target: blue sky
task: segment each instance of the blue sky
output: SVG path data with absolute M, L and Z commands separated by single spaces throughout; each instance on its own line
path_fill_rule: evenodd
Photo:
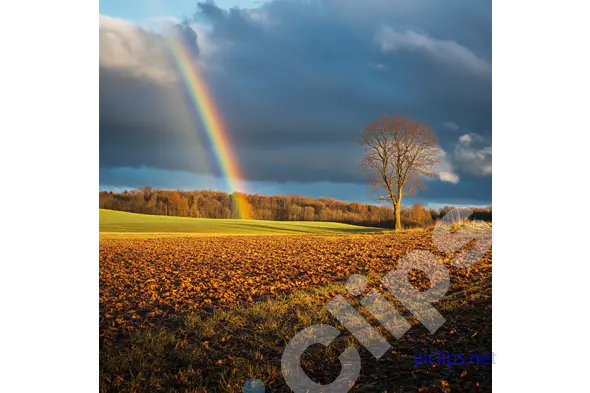
M 428 123 L 437 134 L 444 156 L 426 190 L 405 202 L 419 201 L 430 206 L 452 204 L 491 205 L 492 151 L 492 87 L 491 0 L 371 0 L 361 1 L 331 0 L 315 1 L 297 0 L 197 2 L 193 1 L 128 1 L 104 1 L 100 2 L 100 189 L 162 188 L 179 189 L 224 189 L 220 171 L 203 129 L 186 99 L 185 86 L 170 56 L 167 36 L 171 30 L 154 28 L 171 22 L 169 17 L 186 20 L 188 24 L 174 31 L 190 43 L 194 57 L 222 115 L 250 192 L 264 194 L 293 194 L 368 202 L 375 201 L 359 164 L 364 151 L 356 142 L 364 126 L 385 114 L 401 114 Z
M 135 22 L 142 25 L 148 23 L 150 19 L 165 17 L 174 17 L 180 19 L 187 17 L 192 18 L 195 12 L 197 0 L 100 0 L 99 5 L 100 14 L 121 18 Z M 236 6 L 247 7 L 257 6 L 263 2 L 256 0 L 219 0 L 215 2 L 220 8 L 228 9 Z

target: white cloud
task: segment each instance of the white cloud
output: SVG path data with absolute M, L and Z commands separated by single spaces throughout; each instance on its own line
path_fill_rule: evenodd
M 433 169 L 434 172 L 438 174 L 439 179 L 444 182 L 450 182 L 448 183 L 459 184 L 460 178 L 454 171 L 453 164 L 449 159 L 447 153 L 441 149 L 441 153 L 439 157 L 440 161 Z
M 444 127 L 453 131 L 457 131 L 459 130 L 459 126 L 455 123 L 450 121 L 446 121 L 448 122 L 443 123 L 443 127 Z
M 440 180 L 445 182 L 449 182 L 455 184 L 459 183 L 460 179 L 459 176 L 454 173 L 450 172 L 440 172 L 439 175 Z
M 383 53 L 404 50 L 421 53 L 430 57 L 436 61 L 444 63 L 452 67 L 460 67 L 469 72 L 480 75 L 491 77 L 492 68 L 490 64 L 476 55 L 469 49 L 453 41 L 445 40 L 440 40 L 423 35 L 410 30 L 400 33 L 395 31 L 390 27 L 384 24 L 377 33 L 376 39 Z
M 456 145 L 452 155 L 452 159 L 454 166 L 464 173 L 477 176 L 487 176 L 492 174 L 492 146 L 486 146 L 484 140 L 480 135 L 473 133 L 461 135 L 458 142 Z
M 469 145 L 472 139 L 472 137 L 468 134 L 464 134 L 459 138 L 459 142 L 464 145 Z
M 382 63 L 370 63 L 369 66 L 370 67 L 375 70 L 380 71 L 384 71 L 388 70 L 388 66 Z
M 170 80 L 176 77 L 165 39 L 162 35 L 142 28 L 126 20 L 100 15 L 99 24 L 99 63 L 101 67 L 122 70 L 139 77 L 147 77 L 154 80 L 163 81 Z
M 479 177 L 483 177 L 492 175 L 492 147 L 487 145 L 483 137 L 475 133 L 467 133 L 460 136 L 454 145 L 454 149 L 449 153 L 442 151 L 440 157 L 440 163 L 435 166 L 433 170 L 438 176 L 441 181 L 456 184 L 461 180 L 459 174 L 465 174 Z

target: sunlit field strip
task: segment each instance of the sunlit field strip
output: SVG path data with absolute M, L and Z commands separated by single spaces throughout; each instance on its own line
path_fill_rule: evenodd
M 273 234 L 337 234 L 376 233 L 383 232 L 382 229 L 330 222 L 300 221 L 279 221 L 257 220 L 223 219 L 209 219 L 147 215 L 107 210 L 100 210 L 100 228 L 101 236 L 121 236 L 121 234 L 133 234 L 141 237 L 158 235 L 163 236 L 201 235 L 254 234 L 264 235 Z

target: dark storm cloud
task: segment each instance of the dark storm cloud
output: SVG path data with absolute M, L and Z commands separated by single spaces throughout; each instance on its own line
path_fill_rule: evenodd
M 198 170 L 202 160 L 197 159 L 198 154 L 206 154 L 204 149 L 195 153 L 196 137 L 191 138 L 191 125 L 181 98 L 168 88 L 147 78 L 140 78 L 124 72 L 117 72 L 101 67 L 99 71 L 100 83 L 100 162 L 102 167 L 116 167 L 148 165 L 155 167 L 179 170 Z
M 476 200 L 490 200 L 491 182 L 486 169 L 475 173 L 469 170 L 475 163 L 485 169 L 491 162 L 491 1 L 369 1 L 325 1 L 321 2 L 275 1 L 252 10 L 239 9 L 223 10 L 211 3 L 199 3 L 194 23 L 207 25 L 208 29 L 197 34 L 187 23 L 178 30 L 194 48 L 248 179 L 256 181 L 323 181 L 361 183 L 365 178 L 358 165 L 363 150 L 355 142 L 364 125 L 384 114 L 400 113 L 428 122 L 439 135 L 440 144 L 447 152 L 448 166 L 461 180 L 456 184 L 433 181 L 429 193 L 441 197 L 477 194 Z M 201 140 L 195 155 L 195 142 L 186 139 L 198 133 L 182 98 L 182 89 L 172 63 L 161 46 L 162 35 L 142 31 L 139 45 L 135 34 L 101 21 L 101 167 L 139 166 L 200 172 L 216 170 L 206 152 L 210 150 L 205 139 Z M 121 53 L 103 53 L 103 46 L 113 45 L 110 41 L 103 44 L 103 30 L 119 35 L 130 58 L 142 58 L 144 64 L 114 65 L 108 59 Z M 478 135 L 481 144 L 460 147 L 459 137 L 465 134 Z
M 198 37 L 195 31 L 190 27 L 189 22 L 186 20 L 181 23 L 174 24 L 172 31 L 168 33 L 179 35 L 183 40 L 183 41 L 187 43 L 190 51 L 193 57 L 198 57 L 200 50 L 198 46 Z

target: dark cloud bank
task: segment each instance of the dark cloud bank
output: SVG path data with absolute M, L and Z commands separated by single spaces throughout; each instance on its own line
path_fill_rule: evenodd
M 314 184 L 320 182 L 358 184 L 359 190 L 367 193 L 359 163 L 362 152 L 356 141 L 364 125 L 383 114 L 401 113 L 428 122 L 439 136 L 439 144 L 446 151 L 439 179 L 429 182 L 429 190 L 422 193 L 421 201 L 446 203 L 491 203 L 491 104 L 491 1 L 325 1 L 321 2 L 277 1 L 264 4 L 260 8 L 223 10 L 211 3 L 199 3 L 194 18 L 164 32 L 149 31 L 117 19 L 100 17 L 100 157 L 102 186 L 141 187 L 134 177 L 113 176 L 117 168 L 152 168 L 201 174 L 219 174 L 203 133 L 195 128 L 191 111 L 186 107 L 183 88 L 167 48 L 165 34 L 182 34 L 190 44 L 225 121 L 245 174 L 252 184 L 294 182 L 301 185 L 300 195 L 314 194 Z M 344 199 L 353 198 L 346 195 L 324 195 Z

